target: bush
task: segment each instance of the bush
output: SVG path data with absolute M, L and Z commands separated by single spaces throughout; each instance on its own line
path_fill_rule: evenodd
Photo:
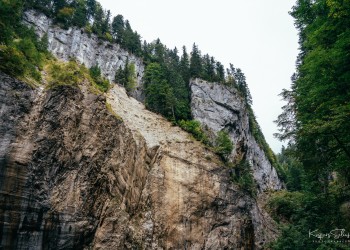
M 65 29 L 68 29 L 71 24 L 73 15 L 74 14 L 74 10 L 73 8 L 65 7 L 61 9 L 60 9 L 57 15 L 56 20 L 62 24 Z
M 200 122 L 199 122 L 195 120 L 191 120 L 187 121 L 182 120 L 178 123 L 181 128 L 190 133 L 194 136 L 195 139 L 202 142 L 207 145 L 210 145 L 209 140 L 205 133 L 204 132 L 201 127 Z
M 269 201 L 268 206 L 272 216 L 275 220 L 279 222 L 280 221 L 285 222 L 293 220 L 293 216 L 297 211 L 301 209 L 303 202 L 305 198 L 304 194 L 300 192 L 295 192 L 281 191 L 274 194 Z
M 89 73 L 91 77 L 96 85 L 98 89 L 104 92 L 107 92 L 110 87 L 110 85 L 109 80 L 101 76 L 101 70 L 97 63 L 96 65 L 92 67 L 89 69 Z
M 229 155 L 230 155 L 233 149 L 233 145 L 227 132 L 223 130 L 219 132 L 218 135 L 216 139 L 215 148 L 216 153 L 220 155 L 226 162 Z
M 116 72 L 115 75 L 115 82 L 125 87 L 125 88 L 128 94 L 129 93 L 136 89 L 137 81 L 136 72 L 134 63 L 129 63 L 129 61 L 127 58 L 126 63 L 124 68 L 123 68 L 120 66 Z
M 22 76 L 25 74 L 26 70 L 26 59 L 23 53 L 15 47 L 12 46 L 0 45 L 0 70 L 12 76 Z
M 79 84 L 78 83 L 83 81 L 84 77 L 83 73 L 78 65 L 75 61 L 71 61 L 67 63 L 65 63 L 53 62 L 49 67 L 48 72 L 50 76 L 49 82 L 49 86 L 51 87 L 59 85 L 71 85 L 75 86 Z
M 240 187 L 242 189 L 252 196 L 255 197 L 257 192 L 256 184 L 253 175 L 251 167 L 248 161 L 244 160 L 243 159 L 240 163 L 235 166 L 234 165 L 235 174 L 233 177 L 233 179 Z

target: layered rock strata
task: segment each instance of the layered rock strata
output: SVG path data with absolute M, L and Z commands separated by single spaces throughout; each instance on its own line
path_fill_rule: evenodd
M 185 132 L 174 126 L 163 118 L 146 110 L 142 104 L 127 96 L 124 89 L 116 85 L 106 97 L 88 92 L 86 87 L 59 86 L 48 90 L 34 89 L 19 81 L 0 73 L 0 244 L 2 249 L 262 249 L 266 242 L 271 241 L 276 235 L 274 224 L 257 201 L 242 191 L 232 182 L 229 171 L 215 154 Z

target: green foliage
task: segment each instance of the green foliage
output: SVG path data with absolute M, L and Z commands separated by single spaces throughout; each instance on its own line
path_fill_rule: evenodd
M 132 92 L 136 87 L 137 83 L 136 72 L 134 63 L 129 63 L 129 60 L 127 59 L 124 69 L 120 66 L 115 75 L 115 82 L 125 87 L 125 88 L 127 92 L 128 93 Z
M 115 113 L 111 106 L 111 104 L 106 102 L 106 107 L 109 112 L 116 118 L 121 122 L 123 122 L 123 121 L 122 117 L 121 117 Z
M 295 192 L 281 191 L 276 193 L 275 193 L 269 201 L 269 209 L 274 218 L 277 222 L 292 222 L 294 218 L 293 217 L 296 212 L 301 210 L 305 201 L 304 199 L 306 198 L 304 194 L 300 192 Z
M 247 160 L 243 159 L 243 160 L 234 166 L 234 170 L 233 181 L 237 183 L 241 188 L 243 190 L 252 196 L 255 197 L 257 193 L 257 189 L 255 181 L 253 175 L 252 171 L 251 166 Z
M 168 82 L 166 78 L 165 71 L 160 64 L 156 63 L 150 63 L 146 68 L 144 76 L 145 83 L 146 89 L 146 106 L 151 110 L 158 113 L 162 114 L 166 117 L 170 119 L 174 119 L 174 101 L 173 91 Z
M 97 63 L 96 65 L 91 67 L 89 70 L 90 75 L 96 85 L 102 92 L 106 92 L 109 90 L 110 86 L 109 80 L 102 77 L 100 68 Z
M 286 172 L 287 186 L 290 190 L 299 190 L 308 198 L 303 201 L 304 206 L 293 213 L 293 221 L 274 245 L 274 249 L 282 249 L 283 244 L 295 244 L 298 240 L 286 234 L 290 232 L 302 231 L 304 227 L 323 229 L 326 232 L 336 227 L 349 229 L 350 219 L 339 212 L 343 206 L 350 198 L 349 192 L 350 138 L 350 122 L 349 118 L 350 110 L 350 56 L 349 52 L 350 46 L 350 1 L 318 0 L 314 1 L 298 0 L 291 13 L 295 20 L 299 33 L 300 52 L 297 63 L 297 71 L 292 78 L 292 90 L 283 90 L 281 95 L 287 103 L 283 108 L 283 112 L 276 121 L 280 128 L 281 133 L 276 136 L 283 140 L 289 140 L 289 151 L 293 151 L 293 156 L 282 154 L 282 163 Z M 325 245 L 311 245 L 307 239 L 301 238 L 299 244 L 293 249 L 346 249 L 334 243 L 329 243 Z
M 51 88 L 62 85 L 78 86 L 78 84 L 82 82 L 85 78 L 85 77 L 81 69 L 78 64 L 74 61 L 69 61 L 68 63 L 64 63 L 53 61 L 48 66 L 48 72 L 49 76 L 48 80 L 49 88 Z
M 101 75 L 101 70 L 99 66 L 97 65 L 99 64 L 97 64 L 93 66 L 89 69 L 90 75 L 93 79 L 96 79 L 100 77 Z
M 305 182 L 305 173 L 302 165 L 298 160 L 295 155 L 295 148 L 287 148 L 282 147 L 282 149 L 281 153 L 277 155 L 277 160 L 278 162 L 276 170 L 278 171 L 279 175 L 282 179 L 286 185 L 288 190 L 293 191 L 299 191 L 306 187 L 307 185 Z
M 181 128 L 190 133 L 194 136 L 195 139 L 202 142 L 207 145 L 209 145 L 210 144 L 208 138 L 204 132 L 201 127 L 200 122 L 199 122 L 195 120 L 183 121 L 185 120 L 180 120 L 179 123 L 178 123 Z
M 246 82 L 246 78 L 244 74 L 240 68 L 235 68 L 232 63 L 231 65 L 230 63 L 230 67 L 227 71 L 228 76 L 225 83 L 228 85 L 235 86 L 244 99 L 247 105 L 251 106 L 252 104 L 252 98 L 250 92 L 250 91 Z
M 267 157 L 272 165 L 275 166 L 277 165 L 276 157 L 266 141 L 264 136 L 257 121 L 254 113 L 250 105 L 248 105 L 249 123 L 249 127 L 250 131 L 254 137 L 258 144 L 264 152 Z
M 136 64 L 133 63 L 129 64 L 127 68 L 128 68 L 127 75 L 127 80 L 126 91 L 129 92 L 133 91 L 136 87 L 137 81 L 136 74 L 135 65 Z
M 215 149 L 216 153 L 220 155 L 223 159 L 227 160 L 228 157 L 231 153 L 234 147 L 233 148 L 233 144 L 230 139 L 229 134 L 225 131 L 223 130 L 219 132 L 218 133 L 215 144 Z
M 71 24 L 74 11 L 74 9 L 69 7 L 65 7 L 61 9 L 60 9 L 57 14 L 56 20 L 63 25 L 64 28 L 68 28 Z
M 26 70 L 26 59 L 24 55 L 20 50 L 13 46 L 0 45 L 0 70 L 12 76 L 22 76 L 25 74 Z
M 43 65 L 43 61 L 45 60 L 45 54 L 38 51 L 33 41 L 29 38 L 25 38 L 16 40 L 11 44 L 7 46 L 2 44 L 0 47 L 0 63 L 1 61 L 0 69 L 4 72 L 9 74 L 9 75 L 21 77 L 28 76 L 32 78 L 37 81 L 40 81 L 41 77 L 38 69 L 41 69 Z
M 319 0 L 312 2 L 297 1 L 291 13 L 295 20 L 300 33 L 300 41 L 301 51 L 297 67 L 297 72 L 293 77 L 292 91 L 283 91 L 283 96 L 288 103 L 284 108 L 283 114 L 279 116 L 277 122 L 282 133 L 279 137 L 283 139 L 291 139 L 291 143 L 295 143 L 300 158 L 305 170 L 321 177 L 333 171 L 337 171 L 350 180 L 350 175 L 348 169 L 350 162 L 350 137 L 348 131 L 350 131 L 350 120 L 348 119 L 350 110 L 350 94 L 349 89 L 350 85 L 350 57 L 349 53 L 350 35 L 350 9 L 347 1 Z
M 190 74 L 192 78 L 198 78 L 202 76 L 203 67 L 202 64 L 201 53 L 199 50 L 197 45 L 195 44 L 193 44 L 190 61 Z
M 73 4 L 75 10 L 72 18 L 72 25 L 77 26 L 81 28 L 86 26 L 88 21 L 88 11 L 86 2 L 83 0 L 75 0 Z
M 308 250 L 317 249 L 348 249 L 350 248 L 340 243 L 342 242 L 334 242 L 316 243 L 312 241 L 318 238 L 309 237 L 309 232 L 316 230 L 323 233 L 328 233 L 332 230 L 339 228 L 343 228 L 349 230 L 348 224 L 341 213 L 339 213 L 339 205 L 341 204 L 341 200 L 336 192 L 332 192 L 327 194 L 318 194 L 316 197 L 314 193 L 302 191 L 304 192 L 295 192 L 281 191 L 274 194 L 268 203 L 268 207 L 273 218 L 280 223 L 282 234 L 277 240 L 271 244 L 271 248 L 276 250 L 283 249 L 304 249 Z
M 44 53 L 48 53 L 48 36 L 46 32 L 40 40 L 38 40 L 37 45 L 37 50 L 40 52 Z
M 0 36 L 0 44 L 3 43 L 7 44 L 7 45 L 12 41 L 16 34 L 15 30 L 18 25 L 20 25 L 20 22 L 22 14 L 22 8 L 23 2 L 20 0 L 3 0 L 1 1 L 0 2 L 0 31 L 1 29 Z
M 47 53 L 47 37 L 44 36 L 41 40 L 38 39 L 33 30 L 28 28 L 21 23 L 21 19 L 23 8 L 23 2 L 18 0 L 0 1 L 0 45 L 0 70 L 13 76 L 22 77 L 28 77 L 33 79 L 38 82 L 41 78 L 41 75 L 39 71 L 42 67 Z
M 78 63 L 74 60 L 70 60 L 68 63 L 52 60 L 47 63 L 45 67 L 47 74 L 45 77 L 48 83 L 48 87 L 51 88 L 62 85 L 78 86 L 81 84 L 89 84 L 90 90 L 94 93 L 106 92 L 109 88 L 109 81 L 101 76 L 100 68 L 96 65 L 88 69 L 85 66 Z

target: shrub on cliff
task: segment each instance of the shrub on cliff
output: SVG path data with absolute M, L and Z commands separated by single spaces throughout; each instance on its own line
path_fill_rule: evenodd
M 233 180 L 245 191 L 255 198 L 257 191 L 257 189 L 256 184 L 253 176 L 252 169 L 250 163 L 246 160 L 242 160 L 242 161 L 235 165 L 234 169 L 235 171 L 235 175 L 233 176 Z
M 68 85 L 77 86 L 78 83 L 83 81 L 84 77 L 84 76 L 78 64 L 74 61 L 70 61 L 67 63 L 55 62 L 51 63 L 48 67 L 49 79 L 48 78 L 49 86 L 49 87 L 53 87 L 59 85 Z
M 179 126 L 186 131 L 190 133 L 198 140 L 208 145 L 209 144 L 209 140 L 205 133 L 204 132 L 201 127 L 200 122 L 194 120 L 186 121 L 182 120 L 179 122 Z
M 229 134 L 225 131 L 223 130 L 219 132 L 217 137 L 215 145 L 216 143 L 215 149 L 216 153 L 220 155 L 224 160 L 227 160 L 228 157 L 231 153 L 233 149 L 233 144 L 230 139 L 229 136 Z
M 137 84 L 135 64 L 133 63 L 129 63 L 128 57 L 125 64 L 125 67 L 123 68 L 120 66 L 116 72 L 115 77 L 115 82 L 125 87 L 125 88 L 128 94 L 129 93 L 135 89 Z
M 109 91 L 107 90 L 111 87 L 110 86 L 109 80 L 101 76 L 101 70 L 97 63 L 96 65 L 90 68 L 89 71 L 90 75 L 98 88 L 100 90 L 104 92 Z
M 0 70 L 12 76 L 23 76 L 25 72 L 26 68 L 26 66 L 25 61 L 26 61 L 25 57 L 21 51 L 16 48 L 12 46 L 0 45 Z

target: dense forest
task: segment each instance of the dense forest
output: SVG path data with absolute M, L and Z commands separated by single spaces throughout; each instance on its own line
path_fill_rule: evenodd
M 276 218 L 282 225 L 282 235 L 274 245 L 273 249 L 350 249 L 349 245 L 350 241 L 348 234 L 350 227 L 350 191 L 349 187 L 350 175 L 350 46 L 350 1 L 328 0 L 298 0 L 290 13 L 294 17 L 296 26 L 299 32 L 300 53 L 297 62 L 297 72 L 293 75 L 291 90 L 283 90 L 281 95 L 287 103 L 283 108 L 283 112 L 276 121 L 280 128 L 280 133 L 275 135 L 281 139 L 289 141 L 289 146 L 278 156 L 284 170 L 284 175 L 288 190 L 275 195 L 270 204 Z M 331 234 L 320 239 L 314 236 L 316 233 Z M 343 231 L 335 229 L 346 229 Z

